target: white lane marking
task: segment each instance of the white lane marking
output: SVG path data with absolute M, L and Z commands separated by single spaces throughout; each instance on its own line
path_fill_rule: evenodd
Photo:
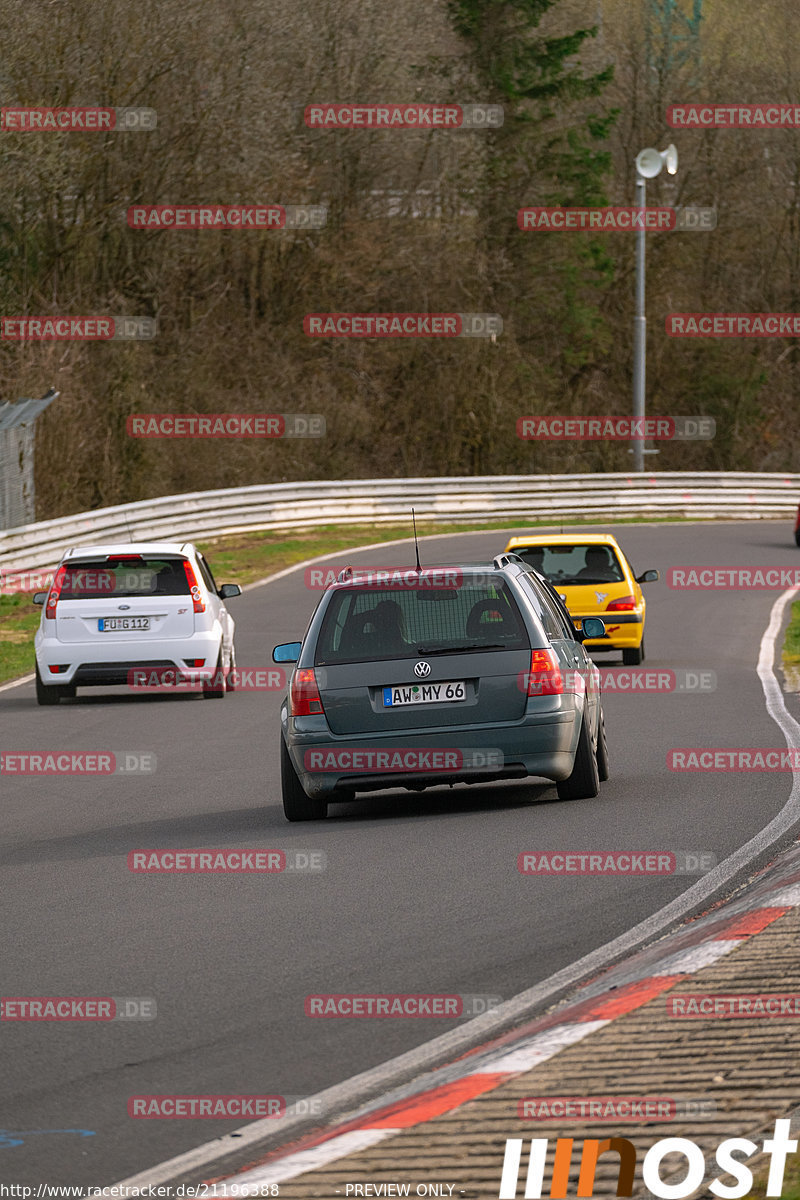
M 515 1074 L 529 1070 L 559 1053 L 563 1049 L 580 1041 L 590 1034 L 609 1023 L 608 1019 L 597 1020 L 560 1025 L 512 1045 L 507 1051 L 480 1056 L 477 1067 L 465 1065 L 464 1076 L 501 1073 Z
M 742 943 L 742 939 L 714 939 L 678 952 L 658 962 L 648 974 L 655 976 L 663 976 L 675 974 L 691 974 L 711 964 L 730 952 Z
M 36 678 L 34 673 L 27 675 L 11 681 L 0 686 L 0 692 L 14 688 L 30 682 Z
M 238 1189 L 232 1194 L 240 1197 L 249 1193 L 243 1189 L 257 1188 L 264 1185 L 282 1183 L 351 1154 L 367 1149 L 388 1137 L 399 1133 L 399 1129 L 390 1128 L 386 1129 L 359 1129 L 339 1135 L 324 1142 L 287 1156 L 281 1159 L 236 1175 L 229 1181 L 223 1181 L 214 1185 L 214 1196 L 228 1196 L 226 1183 L 230 1182 Z M 253 1194 L 260 1194 L 255 1190 Z
M 763 830 L 723 861 L 680 896 L 626 932 L 538 984 L 469 1022 L 381 1065 L 308 1098 L 321 1111 L 348 1111 L 364 1103 L 360 1097 L 380 1084 L 386 1091 L 401 1072 L 406 1079 L 415 1066 L 421 1073 L 430 1069 L 431 1060 L 456 1056 L 508 1029 L 510 1023 L 524 1021 L 554 993 L 560 994 L 634 950 L 703 905 L 759 855 L 800 820 L 800 773 L 795 774 L 790 795 L 782 809 Z M 199 1147 L 121 1182 L 116 1186 L 162 1184 L 180 1174 L 212 1164 L 239 1147 L 258 1142 L 275 1131 L 275 1120 L 264 1119 Z M 781 728 L 788 746 L 800 749 L 800 727 L 785 708 L 781 688 L 773 671 L 775 648 L 787 603 L 800 592 L 800 588 L 791 588 L 776 599 L 760 644 L 757 668 L 769 714 Z M 284 1128 L 288 1143 L 297 1129 L 307 1127 L 303 1119 L 292 1118 Z M 280 574 L 288 574 L 308 564 L 299 564 Z M 762 907 L 761 897 L 753 907 Z

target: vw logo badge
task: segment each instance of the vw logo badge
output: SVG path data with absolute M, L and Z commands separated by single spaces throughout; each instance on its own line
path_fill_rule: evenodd
M 429 663 L 425 661 L 418 661 L 414 667 L 414 673 L 419 678 L 426 678 L 431 673 L 431 667 Z

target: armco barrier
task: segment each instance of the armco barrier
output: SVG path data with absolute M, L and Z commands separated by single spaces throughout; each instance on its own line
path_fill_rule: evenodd
M 581 516 L 609 520 L 627 516 L 742 519 L 747 518 L 790 519 L 800 499 L 800 476 L 778 473 L 715 472 L 675 473 L 557 475 L 317 481 L 273 484 L 182 494 L 102 509 L 0 532 L 0 569 L 40 570 L 55 566 L 65 548 L 75 544 L 96 544 L 151 540 L 196 540 L 241 531 L 310 528 L 320 524 L 409 524 L 412 505 L 419 521 L 476 522 L 518 518 L 520 523 Z

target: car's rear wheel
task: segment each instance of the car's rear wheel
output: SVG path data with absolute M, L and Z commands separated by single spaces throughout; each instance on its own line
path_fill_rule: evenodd
M 640 646 L 635 648 L 623 649 L 622 654 L 622 661 L 624 666 L 635 666 L 640 665 L 644 658 L 644 642 Z
M 585 716 L 582 723 L 572 772 L 568 778 L 557 783 L 558 797 L 563 800 L 588 799 L 598 796 L 600 779 L 597 760 L 592 744 Z
M 609 777 L 609 757 L 605 730 L 603 713 L 600 709 L 598 737 L 596 756 L 599 780 L 604 783 Z
M 226 683 L 223 668 L 223 661 L 222 650 L 220 647 L 220 651 L 212 680 L 209 684 L 203 683 L 203 694 L 204 698 L 224 698 L 226 693 Z
M 56 705 L 59 703 L 63 693 L 63 689 L 61 685 L 55 685 L 47 686 L 42 681 L 37 662 L 35 670 L 36 697 L 38 705 L 49 706 Z
M 305 792 L 291 760 L 284 738 L 281 735 L 281 784 L 284 813 L 287 819 L 292 822 L 324 819 L 327 815 L 327 801 L 309 797 Z
M 796 530 L 794 535 L 795 541 L 797 546 L 800 546 L 800 530 Z

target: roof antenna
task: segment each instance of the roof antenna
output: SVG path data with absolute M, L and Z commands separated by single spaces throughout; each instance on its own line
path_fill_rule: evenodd
M 415 519 L 415 511 L 412 506 L 412 518 L 414 533 L 416 564 L 416 571 L 420 573 L 421 568 L 417 535 Z

